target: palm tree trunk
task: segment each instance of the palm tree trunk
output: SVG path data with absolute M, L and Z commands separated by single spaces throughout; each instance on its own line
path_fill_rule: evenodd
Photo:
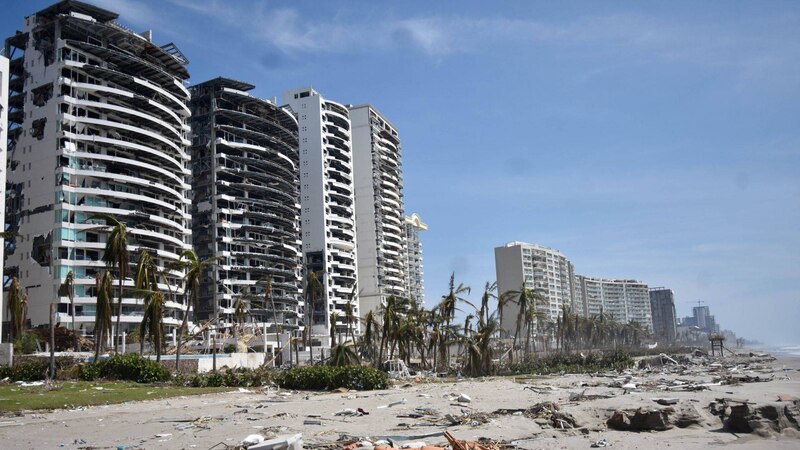
M 120 331 L 120 322 L 122 311 L 123 282 L 124 281 L 123 272 L 122 268 L 120 266 L 119 273 L 119 293 L 117 314 L 116 323 L 116 327 L 114 331 L 113 341 L 114 353 L 117 354 L 117 342 Z
M 187 326 L 188 321 L 189 308 L 187 304 L 187 308 L 184 314 L 183 321 L 176 331 L 177 335 L 177 343 L 176 350 L 175 367 L 176 373 L 180 373 L 179 365 L 181 348 L 182 344 L 182 332 L 183 328 Z

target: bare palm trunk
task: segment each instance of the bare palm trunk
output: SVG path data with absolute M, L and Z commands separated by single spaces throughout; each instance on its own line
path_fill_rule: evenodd
M 124 279 L 123 272 L 122 268 L 120 268 L 119 275 L 120 276 L 119 283 L 119 293 L 117 313 L 116 323 L 116 327 L 114 331 L 113 341 L 114 353 L 118 353 L 117 350 L 117 342 L 120 331 L 120 321 L 122 313 L 123 284 Z

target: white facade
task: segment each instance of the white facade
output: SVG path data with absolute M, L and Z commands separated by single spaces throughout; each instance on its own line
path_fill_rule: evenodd
M 6 184 L 7 163 L 8 111 L 9 60 L 5 57 L 0 55 L 0 224 L 5 224 L 5 200 L 6 194 L 5 190 Z M 3 267 L 5 241 L 0 235 L 0 274 L 3 274 Z M 0 338 L 3 334 L 2 323 L 6 308 L 1 295 L 0 297 Z M 2 283 L 5 284 L 5 278 Z
M 509 291 L 517 291 L 523 286 L 541 295 L 545 300 L 546 305 L 537 307 L 542 311 L 546 311 L 549 320 L 555 321 L 561 312 L 563 305 L 572 306 L 574 295 L 573 279 L 574 273 L 573 266 L 566 256 L 556 250 L 536 244 L 520 242 L 510 242 L 504 246 L 495 248 L 495 258 L 497 278 L 497 286 L 499 295 Z M 506 333 L 513 333 L 516 329 L 517 316 L 519 312 L 519 305 L 513 302 L 509 302 L 504 309 L 501 327 Z
M 307 304 L 305 313 L 306 325 L 313 323 L 312 331 L 313 340 L 324 346 L 329 346 L 330 315 L 335 312 L 337 316 L 336 328 L 343 333 L 347 330 L 346 305 L 350 304 L 356 318 L 360 309 L 357 296 L 357 268 L 355 201 L 351 124 L 348 109 L 341 104 L 326 99 L 310 87 L 285 92 L 283 96 L 283 103 L 288 104 L 298 120 L 300 158 L 301 236 L 305 272 L 317 272 L 324 289 L 323 298 L 316 303 L 313 314 Z M 358 330 L 358 320 L 349 325 Z
M 402 162 L 399 135 L 394 126 L 372 106 L 364 105 L 349 108 L 352 130 L 358 259 L 357 265 L 360 314 L 362 318 L 370 311 L 377 312 L 389 296 L 406 297 L 404 214 L 402 187 Z
M 34 326 L 48 322 L 49 303 L 57 302 L 60 322 L 70 324 L 68 299 L 57 296 L 57 289 L 70 270 L 75 276 L 76 327 L 89 331 L 93 328 L 95 301 L 95 275 L 107 269 L 101 259 L 108 231 L 97 227 L 105 222 L 90 216 L 103 212 L 115 216 L 128 227 L 128 247 L 131 257 L 121 315 L 122 328 L 129 329 L 141 321 L 142 298 L 131 293 L 136 257 L 141 249 L 149 250 L 161 270 L 190 247 L 188 124 L 188 91 L 183 84 L 188 77 L 187 61 L 174 45 L 157 46 L 148 35 L 138 35 L 116 23 L 118 14 L 80 2 L 60 2 L 24 19 L 23 31 L 6 40 L 6 54 L 11 58 L 10 141 L 6 228 L 19 234 L 10 245 L 5 263 L 8 271 L 18 277 L 29 297 L 28 316 Z M 170 271 L 161 287 L 167 295 L 164 322 L 168 329 L 179 324 L 185 304 L 180 286 L 183 272 Z
M 428 230 L 428 226 L 423 222 L 417 213 L 413 213 L 410 217 L 405 217 L 404 225 L 406 246 L 406 294 L 409 299 L 416 301 L 420 305 L 424 305 L 424 286 L 422 248 L 420 237 L 420 232 Z
M 577 286 L 579 311 L 582 309 L 583 314 L 587 316 L 594 316 L 602 313 L 610 316 L 616 321 L 624 324 L 633 321 L 647 328 L 652 330 L 652 320 L 649 289 L 647 284 L 636 280 L 614 279 L 607 279 L 579 275 L 575 277 Z

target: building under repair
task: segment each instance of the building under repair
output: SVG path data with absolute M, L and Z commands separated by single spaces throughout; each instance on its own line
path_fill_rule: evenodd
M 199 319 L 218 318 L 222 327 L 238 326 L 244 318 L 241 312 L 247 309 L 249 326 L 267 330 L 267 347 L 277 348 L 276 334 L 299 332 L 302 325 L 301 279 L 299 180 L 298 125 L 294 115 L 272 102 L 249 95 L 254 85 L 226 78 L 217 78 L 191 87 L 193 190 L 193 238 L 195 250 L 201 259 L 217 258 L 217 263 L 209 268 L 201 283 Z
M 173 44 L 155 45 L 150 32 L 138 34 L 116 23 L 117 13 L 76 1 L 62 1 L 25 18 L 22 30 L 5 40 L 5 53 L 10 59 L 9 137 L 7 181 L 6 229 L 12 237 L 6 250 L 6 280 L 16 276 L 28 296 L 28 316 L 33 326 L 49 322 L 49 304 L 58 303 L 58 321 L 70 327 L 74 315 L 75 327 L 89 333 L 94 328 L 96 297 L 95 275 L 110 268 L 117 299 L 119 272 L 115 267 L 108 268 L 102 259 L 109 231 L 106 220 L 94 218 L 98 212 L 114 216 L 127 226 L 128 248 L 131 258 L 124 284 L 120 331 L 130 330 L 141 321 L 143 297 L 134 293 L 132 275 L 140 250 L 148 249 L 160 271 L 179 259 L 181 252 L 190 248 L 188 120 L 187 60 Z M 185 306 L 182 288 L 183 271 L 167 270 L 159 287 L 166 297 L 163 321 L 168 332 L 180 323 Z M 74 312 L 67 297 L 58 297 L 58 288 L 71 270 L 74 275 Z

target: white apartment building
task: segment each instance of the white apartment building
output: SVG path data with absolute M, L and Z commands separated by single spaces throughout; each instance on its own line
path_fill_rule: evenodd
M 299 332 L 301 321 L 299 315 L 301 279 L 298 124 L 293 114 L 272 101 L 256 97 L 248 93 L 256 86 L 241 81 L 219 77 L 191 87 L 193 184 L 193 244 L 200 259 L 217 258 L 218 262 L 201 281 L 199 315 L 201 319 L 220 318 L 222 326 L 231 326 L 234 321 L 235 304 L 240 299 L 249 302 L 251 318 L 258 328 L 267 327 L 267 345 L 277 348 L 276 332 Z M 266 301 L 266 280 L 272 281 L 271 301 Z
M 415 301 L 420 305 L 424 305 L 424 288 L 422 248 L 420 237 L 420 232 L 428 230 L 428 226 L 423 222 L 417 213 L 413 213 L 410 217 L 405 217 L 404 225 L 406 246 L 406 294 L 408 298 Z
M 92 331 L 96 304 L 95 275 L 107 269 L 102 258 L 108 232 L 100 227 L 106 221 L 90 218 L 97 213 L 111 214 L 127 225 L 131 258 L 121 314 L 121 331 L 132 328 L 141 321 L 142 299 L 131 291 L 134 283 L 131 277 L 140 249 L 147 249 L 161 270 L 178 259 L 182 250 L 190 248 L 189 181 L 189 93 L 183 83 L 188 78 L 187 61 L 173 43 L 161 46 L 153 42 L 151 33 L 137 34 L 117 23 L 118 13 L 76 1 L 62 1 L 25 18 L 22 30 L 5 41 L 5 54 L 10 57 L 9 137 L 6 230 L 20 234 L 11 240 L 6 256 L 6 272 L 17 277 L 29 296 L 28 316 L 34 326 L 48 323 L 50 303 L 58 303 L 59 322 L 70 324 L 69 299 L 57 297 L 57 289 L 71 270 L 75 278 L 76 328 Z M 170 271 L 161 287 L 167 297 L 164 322 L 168 330 L 179 324 L 185 304 L 181 287 L 182 272 Z
M 287 91 L 283 96 L 283 103 L 289 105 L 297 118 L 299 126 L 301 219 L 302 247 L 305 273 L 316 272 L 323 287 L 323 297 L 316 301 L 312 312 L 310 305 L 306 305 L 305 315 L 306 325 L 313 324 L 311 332 L 316 345 L 329 346 L 330 315 L 336 313 L 336 327 L 343 335 L 349 326 L 346 320 L 346 305 L 350 304 L 356 318 L 359 314 L 357 291 L 357 265 L 355 203 L 351 125 L 348 109 L 344 105 L 325 99 L 311 87 Z M 359 321 L 355 320 L 350 325 L 357 330 Z
M 402 185 L 402 164 L 400 140 L 397 130 L 383 115 L 370 105 L 349 107 L 352 130 L 353 166 L 354 172 L 358 264 L 357 265 L 360 314 L 363 318 L 369 311 L 377 311 L 389 296 L 406 298 L 406 258 Z
M 0 54 L 0 224 L 5 225 L 5 208 L 7 163 L 8 111 L 9 59 Z M 5 240 L 0 235 L 0 274 L 3 274 L 3 267 Z M 3 334 L 2 323 L 6 308 L 1 295 L 0 297 L 0 338 Z M 5 285 L 5 279 L 3 279 L 3 285 Z
M 647 284 L 636 280 L 618 279 L 608 279 L 576 275 L 576 302 L 577 310 L 586 316 L 594 316 L 602 313 L 608 315 L 618 322 L 623 323 L 634 321 L 647 328 L 652 330 L 652 320 L 649 290 Z
M 498 295 L 511 291 L 517 291 L 523 286 L 541 295 L 545 301 L 543 306 L 538 306 L 539 310 L 547 312 L 549 320 L 555 321 L 561 312 L 563 305 L 572 306 L 574 295 L 573 279 L 574 273 L 573 265 L 566 256 L 556 250 L 536 244 L 514 241 L 495 249 L 495 255 Z M 510 301 L 504 309 L 503 320 L 500 326 L 506 333 L 514 334 L 520 305 Z

